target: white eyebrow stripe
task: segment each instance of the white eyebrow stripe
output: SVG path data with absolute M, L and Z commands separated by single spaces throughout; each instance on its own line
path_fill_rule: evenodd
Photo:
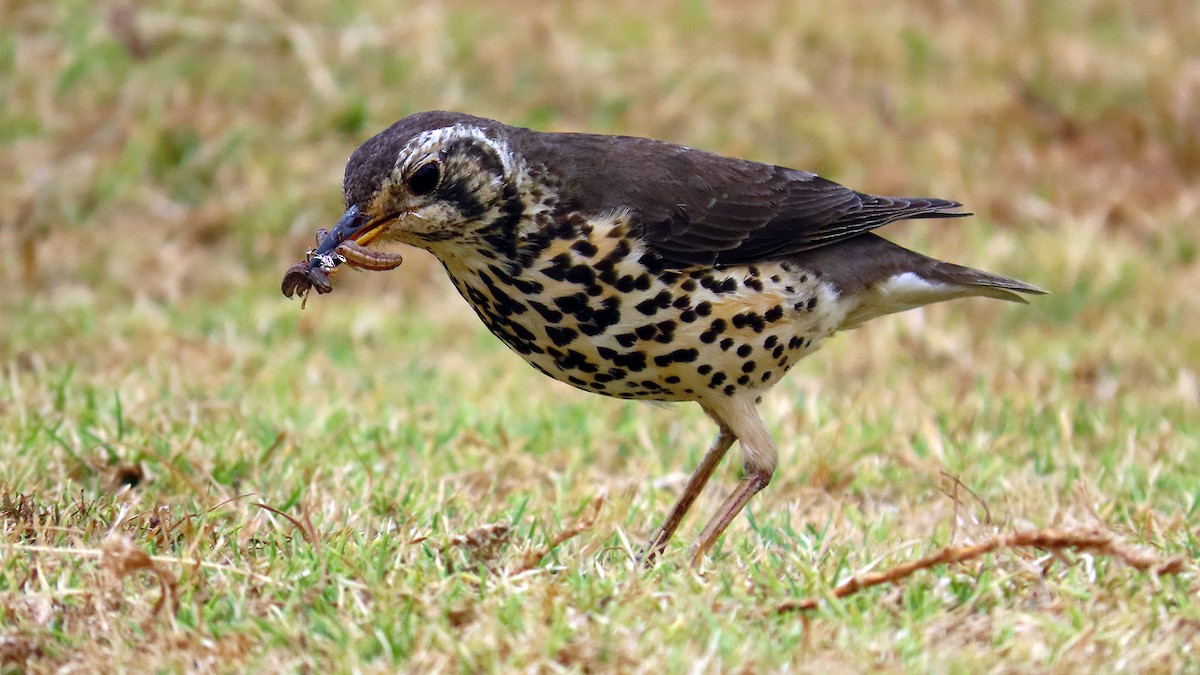
M 514 175 L 513 157 L 506 142 L 490 137 L 482 128 L 472 125 L 459 123 L 453 125 L 423 132 L 415 136 L 400 153 L 396 160 L 395 169 L 400 170 L 424 160 L 433 154 L 435 149 L 444 146 L 450 141 L 460 138 L 471 138 L 494 149 L 502 164 L 506 179 Z M 426 152 L 420 153 L 421 148 L 427 148 Z

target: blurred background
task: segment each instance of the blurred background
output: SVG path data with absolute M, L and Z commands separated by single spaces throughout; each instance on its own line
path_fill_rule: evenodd
M 937 253 L 1032 280 L 1056 292 L 1024 321 L 1123 326 L 1104 340 L 1122 339 L 1130 324 L 1147 328 L 1146 359 L 1196 363 L 1196 217 L 1200 171 L 1200 64 L 1194 33 L 1200 14 L 1192 1 L 1135 3 L 1112 0 L 980 3 L 916 0 L 881 8 L 873 3 L 678 2 L 650 8 L 641 3 L 301 2 L 126 3 L 7 1 L 0 9 L 0 268 L 5 359 L 101 367 L 134 343 L 134 334 L 161 324 L 255 312 L 297 314 L 274 293 L 278 276 L 341 211 L 339 182 L 345 159 L 361 141 L 407 113 L 434 108 L 461 110 L 539 129 L 644 135 L 813 171 L 872 193 L 939 195 L 961 200 L 980 217 L 959 227 L 909 225 L 899 236 L 913 246 L 931 240 Z M 387 293 L 443 297 L 449 288 L 419 254 L 402 273 L 358 276 L 331 303 Z
M 540 377 L 485 332 L 427 254 L 409 249 L 404 266 L 389 273 L 342 273 L 332 295 L 311 297 L 305 310 L 279 293 L 281 275 L 341 213 L 343 163 L 360 142 L 408 113 L 441 107 L 540 129 L 642 135 L 811 171 L 866 192 L 957 198 L 976 218 L 891 225 L 887 237 L 937 257 L 1020 278 L 1052 291 L 1025 308 L 976 299 L 909 313 L 836 338 L 767 397 L 764 414 L 784 449 L 780 476 L 761 498 L 762 518 L 837 518 L 830 494 L 870 512 L 906 514 L 887 537 L 920 538 L 950 520 L 951 503 L 927 498 L 942 469 L 963 477 L 1005 522 L 1049 522 L 1105 504 L 1101 516 L 1139 529 L 1154 515 L 1169 525 L 1138 532 L 1170 549 L 1189 541 L 1200 449 L 1200 2 L 1091 0 L 976 2 L 957 0 L 761 2 L 426 2 L 2 0 L 0 15 L 0 493 L 32 495 L 46 505 L 139 484 L 144 503 L 186 515 L 251 491 L 284 509 L 307 504 L 337 523 L 341 512 L 384 518 L 410 508 L 416 535 L 460 531 L 507 508 L 555 519 L 601 488 L 628 496 L 594 546 L 620 524 L 640 538 L 671 499 L 648 480 L 688 471 L 712 432 L 697 409 L 671 413 L 591 397 Z M 210 518 L 244 544 L 264 512 L 235 505 Z M 1076 500 L 1081 479 L 1097 498 Z

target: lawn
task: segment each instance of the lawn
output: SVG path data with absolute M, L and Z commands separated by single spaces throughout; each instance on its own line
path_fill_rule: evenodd
M 132 2 L 0 2 L 0 426 L 0 671 L 747 671 L 1174 671 L 1199 669 L 1200 341 L 1200 3 L 1069 0 L 1047 3 L 862 2 L 496 3 Z M 405 114 L 431 108 L 460 110 L 536 128 L 650 136 L 815 172 L 870 193 L 934 195 L 962 200 L 974 219 L 889 225 L 886 236 L 928 254 L 1030 281 L 1053 292 L 1024 307 L 976 298 L 886 318 L 834 338 L 767 395 L 761 410 L 782 451 L 779 472 L 697 569 L 686 565 L 688 543 L 739 476 L 735 448 L 655 569 L 641 570 L 630 557 L 664 516 L 716 431 L 696 406 L 654 407 L 588 395 L 542 377 L 485 331 L 427 254 L 411 249 L 397 271 L 340 274 L 334 294 L 310 298 L 304 310 L 278 293 L 281 275 L 340 214 L 343 163 L 361 141 Z M 1108 550 L 1007 546 L 840 597 L 838 584 L 954 548 L 1035 530 L 1091 534 L 1112 542 Z

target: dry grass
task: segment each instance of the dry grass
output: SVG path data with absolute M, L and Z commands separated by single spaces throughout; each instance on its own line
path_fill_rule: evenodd
M 567 670 L 1046 671 L 1195 669 L 1199 622 L 1196 521 L 1200 492 L 1200 56 L 1196 2 L 862 3 L 562 3 L 532 11 L 529 3 L 276 3 L 93 3 L 0 3 L 0 338 L 0 670 Z M 979 215 L 961 223 L 909 223 L 888 230 L 898 240 L 933 254 L 1030 280 L 1055 292 L 1026 308 L 967 301 L 883 320 L 834 340 L 768 396 L 763 412 L 784 451 L 778 478 L 730 530 L 699 573 L 682 567 L 693 519 L 657 569 L 643 574 L 627 558 L 665 512 L 714 432 L 696 409 L 661 410 L 591 397 L 543 379 L 484 332 L 426 256 L 413 252 L 397 272 L 349 276 L 304 311 L 278 296 L 279 275 L 340 212 L 340 169 L 357 142 L 405 113 L 426 108 L 459 109 L 541 128 L 642 134 L 817 171 L 864 190 L 957 197 Z M 1096 550 L 1005 549 L 926 568 L 921 560 L 1045 529 L 1097 532 L 1119 550 L 1182 561 L 1171 576 L 1140 571 Z M 838 598 L 838 586 L 893 569 L 914 574 Z M 731 462 L 696 509 L 709 512 L 735 478 Z M 812 611 L 775 614 L 807 598 L 822 598 Z

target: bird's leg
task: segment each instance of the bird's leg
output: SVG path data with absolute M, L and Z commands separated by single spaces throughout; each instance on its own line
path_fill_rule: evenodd
M 719 431 L 717 438 L 689 479 L 682 494 L 657 532 L 638 554 L 637 560 L 651 567 L 657 556 L 661 554 L 687 512 L 703 489 L 724 456 L 736 439 L 731 430 L 718 419 Z
M 745 476 L 734 490 L 721 505 L 702 531 L 693 546 L 690 562 L 694 565 L 698 565 L 706 552 L 755 494 L 762 490 L 770 481 L 771 473 L 759 471 Z
M 752 498 L 769 483 L 777 465 L 777 452 L 774 442 L 758 414 L 753 403 L 742 401 L 730 401 L 720 409 L 711 410 L 709 414 L 727 424 L 740 441 L 743 457 L 744 478 L 724 501 L 704 528 L 694 544 L 692 554 L 692 564 L 697 566 L 707 551 Z

